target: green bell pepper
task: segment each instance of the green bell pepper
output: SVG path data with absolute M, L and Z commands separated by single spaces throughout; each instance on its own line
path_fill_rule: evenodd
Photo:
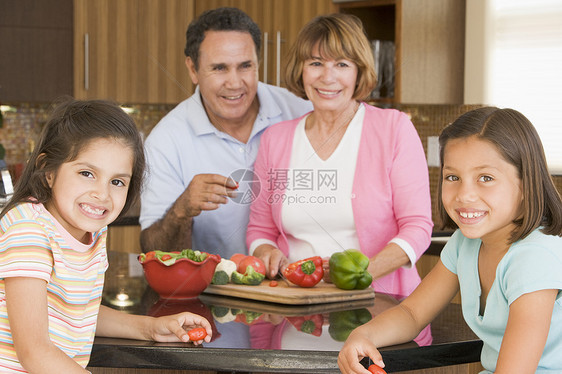
M 329 264 L 330 278 L 336 287 L 347 290 L 358 289 L 364 289 L 370 286 L 372 282 L 372 276 L 367 270 L 369 263 L 369 258 L 357 249 L 348 249 L 344 251 L 335 253 L 330 257 Z
M 357 327 L 366 323 L 372 319 L 371 313 L 365 308 L 350 310 L 331 312 L 329 315 L 329 334 L 334 340 L 342 342 L 346 340 L 351 332 Z

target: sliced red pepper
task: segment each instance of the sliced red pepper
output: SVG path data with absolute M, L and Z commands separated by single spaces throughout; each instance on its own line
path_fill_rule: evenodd
M 371 373 L 376 374 L 387 374 L 386 371 L 377 365 L 375 364 L 371 364 L 368 369 Z
M 187 332 L 190 340 L 196 342 L 196 341 L 203 340 L 207 335 L 207 333 L 205 329 L 203 328 L 195 328 Z
M 322 314 L 316 314 L 312 315 L 304 316 L 288 317 L 285 318 L 299 331 L 316 336 L 321 336 L 322 332 L 322 328 L 324 320 Z
M 319 255 L 298 261 L 289 265 L 283 270 L 283 274 L 287 280 L 299 286 L 308 288 L 313 287 L 321 281 L 324 275 L 324 270 L 322 264 L 322 259 Z

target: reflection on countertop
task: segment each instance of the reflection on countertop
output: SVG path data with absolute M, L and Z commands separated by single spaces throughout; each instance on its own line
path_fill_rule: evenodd
M 213 340 L 198 348 L 187 343 L 160 343 L 107 338 L 96 338 L 90 363 L 91 367 L 112 367 L 223 371 L 303 373 L 337 373 L 337 354 L 350 331 L 379 313 L 399 303 L 400 299 L 392 295 L 378 294 L 372 299 L 301 306 L 270 303 L 202 293 L 199 298 L 183 300 L 162 300 L 147 285 L 134 255 L 110 251 L 109 265 L 103 297 L 103 304 L 131 313 L 158 316 L 184 311 L 190 311 L 205 316 L 213 325 Z M 437 319 L 412 342 L 396 346 L 382 348 L 381 352 L 390 371 L 413 370 L 429 367 L 452 365 L 478 361 L 481 343 L 464 322 L 459 305 L 451 303 Z

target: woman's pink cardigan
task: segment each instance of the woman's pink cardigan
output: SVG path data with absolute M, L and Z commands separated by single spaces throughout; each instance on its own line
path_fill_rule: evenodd
M 433 224 L 431 217 L 431 204 L 427 163 L 420 139 L 412 123 L 404 113 L 391 109 L 381 109 L 363 103 L 366 108 L 351 196 L 353 213 L 361 252 L 372 258 L 394 238 L 402 239 L 411 245 L 418 259 L 429 246 Z M 287 256 L 289 250 L 287 238 L 282 226 L 281 215 L 282 202 L 279 198 L 272 199 L 272 194 L 284 194 L 284 189 L 270 189 L 270 180 L 273 170 L 287 170 L 289 166 L 295 129 L 302 117 L 289 121 L 285 121 L 269 127 L 262 136 L 254 170 L 261 183 L 261 190 L 251 207 L 247 238 L 247 245 L 258 239 L 267 239 L 277 243 L 279 249 Z M 373 282 L 376 291 L 400 295 L 409 295 L 421 281 L 416 266 L 399 268 L 394 272 Z

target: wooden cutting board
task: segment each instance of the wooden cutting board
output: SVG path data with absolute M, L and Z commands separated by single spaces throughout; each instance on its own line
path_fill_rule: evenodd
M 221 295 L 205 294 L 201 294 L 198 299 L 206 305 L 223 307 L 233 309 L 239 309 L 244 311 L 248 311 L 266 314 L 272 314 L 281 315 L 286 317 L 295 316 L 303 316 L 320 313 L 327 313 L 365 308 L 371 308 L 374 304 L 374 299 L 364 299 L 330 303 L 298 305 L 292 305 L 257 301 L 248 299 L 236 298 Z
M 284 304 L 293 305 L 302 305 L 319 304 L 367 299 L 371 299 L 375 297 L 374 290 L 370 287 L 363 290 L 343 290 L 338 288 L 333 284 L 322 282 L 311 288 L 303 288 L 292 284 L 283 280 L 279 281 L 276 287 L 270 287 L 270 280 L 264 280 L 260 285 L 254 286 L 232 284 L 220 285 L 211 285 L 205 289 L 204 293 L 208 294 L 221 295 L 246 299 Z

